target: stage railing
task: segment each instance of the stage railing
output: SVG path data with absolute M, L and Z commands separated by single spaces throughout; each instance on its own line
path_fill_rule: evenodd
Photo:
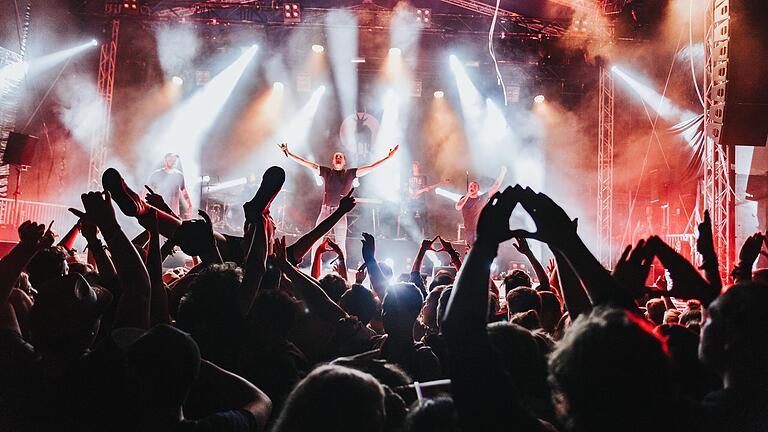
M 39 202 L 21 200 L 17 200 L 6 198 L 0 198 L 0 223 L 5 228 L 3 231 L 3 240 L 17 240 L 16 227 L 22 222 L 28 220 L 47 224 L 54 220 L 53 229 L 57 234 L 62 235 L 68 231 L 77 220 L 75 216 L 68 211 L 68 207 L 63 205 Z

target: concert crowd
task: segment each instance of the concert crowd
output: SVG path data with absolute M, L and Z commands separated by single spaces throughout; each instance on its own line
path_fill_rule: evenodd
M 708 213 L 698 227 L 696 266 L 655 235 L 626 248 L 610 272 L 593 256 L 578 233 L 578 221 L 545 194 L 520 185 L 503 185 L 503 172 L 487 195 L 471 191 L 459 203 L 473 207 L 468 253 L 439 236 L 422 240 L 410 273 L 397 274 L 380 258 L 386 254 L 373 236 L 364 233 L 362 242 L 346 242 L 346 215 L 356 206 L 352 181 L 384 161 L 348 170 L 338 152 L 329 168 L 299 157 L 282 144 L 279 151 L 323 177 L 326 193 L 316 227 L 292 242 L 277 234 L 269 207 L 286 181 L 281 167 L 266 169 L 256 195 L 243 206 L 246 220 L 242 237 L 220 234 L 203 210 L 195 220 L 177 217 L 180 192 L 171 204 L 152 190 L 142 198 L 112 167 L 103 173 L 103 190 L 83 193 L 81 206 L 70 209 L 80 220 L 68 233 L 53 234 L 45 221 L 25 221 L 18 226 L 19 242 L 0 262 L 0 431 L 376 431 L 430 432 L 435 431 L 768 431 L 768 319 L 762 316 L 768 303 L 768 269 L 754 269 L 766 241 L 760 232 L 745 241 L 727 283 L 717 257 Z M 499 277 L 490 268 L 501 247 L 514 247 L 529 260 L 533 275 L 517 268 Z M 511 214 L 518 205 L 536 222 L 534 233 L 510 227 Z M 182 253 L 195 258 L 193 268 L 163 268 L 166 257 Z M 145 231 L 131 240 L 115 215 L 120 212 L 135 220 Z M 423 263 L 431 250 L 451 265 L 426 275 Z M 531 251 L 528 240 L 542 242 L 555 258 L 542 264 Z M 345 262 L 345 249 L 361 247 L 363 264 Z M 71 250 L 78 235 L 87 241 L 87 254 Z M 651 265 L 666 269 L 665 277 L 649 278 Z M 322 258 L 336 258 L 332 271 L 323 270 Z M 309 253 L 313 265 L 308 269 L 299 266 Z

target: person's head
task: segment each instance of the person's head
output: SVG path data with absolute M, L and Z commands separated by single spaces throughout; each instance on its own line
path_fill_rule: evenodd
M 562 305 L 558 297 L 553 293 L 549 291 L 543 291 L 539 293 L 541 300 L 541 309 L 540 318 L 542 327 L 548 334 L 553 334 L 556 326 L 562 316 Z
M 390 265 L 383 261 L 379 261 L 378 264 L 380 268 L 382 274 L 387 281 L 388 281 L 392 278 L 394 274 L 394 270 L 393 269 Z
M 296 303 L 282 290 L 269 289 L 265 290 L 260 290 L 254 301 L 249 314 L 249 321 L 252 328 L 262 335 L 267 335 L 279 339 L 286 339 L 294 324 L 297 313 Z
M 375 316 L 377 312 L 377 303 L 374 294 L 367 288 L 360 284 L 353 284 L 340 298 L 339 304 L 349 315 L 356 316 L 366 326 Z
M 429 285 L 428 291 L 434 290 L 433 289 L 438 286 L 449 285 L 453 284 L 455 278 L 454 275 L 449 272 L 444 270 L 439 270 L 435 275 Z
M 521 312 L 525 312 L 532 310 L 539 314 L 541 313 L 542 302 L 539 293 L 534 289 L 526 287 L 519 287 L 508 291 L 506 297 L 508 312 L 510 316 Z
M 346 160 L 344 154 L 340 152 L 337 152 L 333 154 L 332 159 L 332 165 L 333 169 L 340 170 L 344 168 L 346 164 Z
M 167 153 L 164 157 L 164 167 L 166 170 L 170 170 L 174 168 L 175 168 L 177 162 L 179 158 L 180 157 L 176 154 L 172 153 Z
M 178 413 L 200 371 L 201 355 L 198 346 L 189 335 L 167 324 L 160 324 L 147 331 L 134 328 L 121 328 L 113 331 L 112 338 L 116 345 L 124 351 L 127 389 L 140 414 L 147 417 L 173 415 Z
M 341 277 L 334 273 L 329 273 L 319 280 L 321 289 L 328 295 L 328 297 L 336 303 L 339 303 L 340 298 L 347 290 L 349 288 L 346 281 Z
M 546 357 L 540 349 L 533 333 L 527 329 L 512 323 L 499 322 L 488 325 L 487 332 L 491 346 L 499 355 L 501 365 L 509 377 L 515 389 L 525 398 L 537 398 L 541 400 L 548 400 L 549 396 L 547 381 L 547 364 Z
M 92 286 L 79 274 L 72 274 L 52 279 L 38 286 L 36 297 L 28 318 L 31 341 L 36 350 L 44 356 L 63 357 L 76 357 L 80 355 L 92 345 L 98 332 L 101 316 L 113 299 L 108 291 Z
M 204 357 L 223 367 L 230 367 L 239 346 L 244 328 L 244 321 L 238 300 L 243 271 L 232 263 L 212 264 L 199 273 L 191 284 L 189 291 L 182 297 L 177 314 L 177 327 L 191 334 L 197 343 Z
M 422 295 L 418 288 L 412 283 L 397 283 L 390 286 L 387 291 L 382 302 L 382 318 L 384 327 L 387 333 L 408 334 L 412 334 L 413 326 L 421 310 L 424 300 Z
M 539 315 L 536 311 L 532 310 L 526 310 L 528 311 L 514 313 L 508 316 L 508 321 L 511 323 L 516 324 L 524 328 L 532 331 L 541 328 L 541 323 Z
M 68 270 L 67 259 L 68 255 L 65 249 L 60 246 L 54 246 L 40 250 L 35 254 L 26 266 L 26 270 L 30 282 L 34 288 L 51 280 L 67 274 Z
M 666 307 L 663 299 L 657 298 L 649 300 L 646 304 L 646 310 L 645 315 L 647 319 L 655 325 L 660 325 L 664 323 L 664 315 L 666 311 Z
M 441 285 L 435 287 L 428 293 L 421 311 L 421 321 L 428 329 L 436 331 L 438 329 L 437 318 L 437 311 L 440 297 L 444 289 L 448 287 L 448 285 Z
M 416 161 L 413 161 L 411 165 L 412 171 L 412 175 L 415 176 L 419 176 L 420 174 L 420 162 Z
M 740 372 L 745 376 L 764 379 L 768 373 L 768 321 L 764 316 L 765 305 L 768 304 L 768 288 L 762 283 L 744 283 L 732 286 L 727 292 L 719 297 L 708 307 L 705 321 L 701 329 L 701 338 L 699 346 L 699 356 L 702 361 L 723 377 Z
M 681 313 L 679 310 L 675 309 L 669 309 L 664 312 L 663 324 L 674 324 L 679 323 L 679 320 Z
M 532 287 L 532 282 L 529 274 L 523 270 L 519 269 L 513 269 L 504 279 L 504 283 L 506 292 L 509 292 L 516 288 L 521 287 Z
M 287 399 L 273 429 L 277 432 L 311 432 L 322 430 L 341 432 L 381 431 L 385 420 L 384 390 L 381 384 L 371 375 L 350 368 L 339 366 L 321 366 L 310 373 L 296 386 Z
M 470 196 L 475 197 L 478 195 L 480 187 L 478 183 L 473 181 L 469 183 L 468 189 L 468 193 Z
M 441 397 L 425 399 L 421 401 L 414 402 L 405 421 L 405 432 L 458 432 L 461 430 L 458 422 L 458 415 L 453 401 L 450 397 L 444 396 L 439 396 Z
M 587 315 L 581 315 L 570 327 L 549 358 L 550 379 L 556 411 L 563 424 L 570 430 L 659 430 L 664 428 L 670 420 L 671 411 L 676 399 L 666 344 L 652 332 L 650 323 L 623 310 L 599 307 Z
M 699 308 L 698 310 L 686 310 L 680 315 L 679 320 L 680 325 L 687 327 L 689 327 L 692 325 L 700 325 L 702 321 L 702 312 Z

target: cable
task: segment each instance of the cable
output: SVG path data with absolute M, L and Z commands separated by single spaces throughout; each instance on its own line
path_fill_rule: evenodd
M 693 82 L 695 89 L 702 107 L 705 108 L 704 101 L 697 81 L 694 64 L 693 57 L 693 53 L 689 51 L 689 57 Z M 692 50 L 693 46 L 692 27 L 692 10 L 693 0 L 689 0 L 689 50 Z
M 504 98 L 504 105 L 508 106 L 507 96 L 506 92 L 506 88 L 501 74 L 499 68 L 497 60 L 495 54 L 493 46 L 493 38 L 497 19 L 500 8 L 500 0 L 496 0 L 495 9 L 488 37 L 488 45 L 489 53 L 493 61 L 495 69 L 497 80 L 497 84 L 501 85 Z

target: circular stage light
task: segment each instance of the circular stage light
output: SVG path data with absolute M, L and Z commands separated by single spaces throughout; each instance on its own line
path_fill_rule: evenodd
M 312 44 L 312 51 L 319 54 L 320 53 L 324 52 L 324 48 L 323 46 L 318 44 L 314 44 L 313 46 Z
M 534 102 L 538 104 L 541 104 L 545 102 L 545 96 L 540 94 L 534 97 Z

